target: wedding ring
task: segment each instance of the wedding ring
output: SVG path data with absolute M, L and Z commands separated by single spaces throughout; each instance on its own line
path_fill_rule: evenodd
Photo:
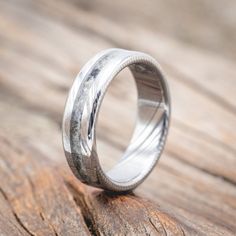
M 167 136 L 170 119 L 170 97 L 167 82 L 159 65 L 152 57 L 144 53 L 140 52 L 114 48 L 103 51 L 99 53 L 88 62 L 82 69 L 76 78 L 69 93 L 65 108 L 62 127 L 64 151 L 69 165 L 75 176 L 84 183 L 107 190 L 120 192 L 131 190 L 138 186 L 150 173 L 155 166 L 162 152 Z M 111 169 L 105 172 L 100 164 L 96 146 L 96 123 L 100 107 L 108 86 L 117 75 L 121 71 L 128 66 L 136 82 L 138 97 L 138 108 L 136 125 L 129 145 L 119 162 Z

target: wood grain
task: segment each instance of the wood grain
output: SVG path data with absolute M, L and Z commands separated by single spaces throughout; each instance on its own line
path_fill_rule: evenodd
M 1 189 L 1 199 L 6 202 L 0 205 L 8 209 L 7 213 L 1 208 L 1 214 L 2 216 L 0 220 L 7 219 L 7 226 L 2 222 L 0 230 L 1 235 L 66 235 L 67 231 L 74 235 L 90 235 L 82 216 L 80 210 L 76 205 L 68 191 L 61 177 L 56 171 L 55 167 L 50 169 L 50 163 L 41 156 L 33 152 L 28 154 L 23 151 L 16 145 L 10 141 L 1 137 L 1 158 L 0 173 L 2 182 Z
M 184 235 L 184 232 L 180 224 L 161 209 L 158 205 L 140 197 L 130 194 L 120 196 L 88 187 L 87 188 L 81 183 L 68 171 L 63 167 L 54 164 L 44 156 L 30 147 L 25 152 L 18 144 L 7 139 L 1 135 L 0 144 L 1 148 L 0 155 L 0 176 L 3 183 L 0 189 L 0 199 L 1 203 L 0 214 L 0 231 L 1 235 L 90 235 L 90 233 L 97 235 L 138 235 L 142 234 L 163 235 Z
M 139 235 L 235 235 L 236 229 L 236 154 L 236 106 L 235 101 L 236 73 L 233 43 L 235 35 L 231 33 L 227 44 L 225 36 L 216 37 L 212 46 L 209 35 L 202 33 L 199 24 L 206 23 L 206 28 L 212 26 L 214 15 L 218 16 L 219 27 L 213 27 L 211 33 L 215 35 L 235 29 L 235 19 L 223 18 L 230 8 L 235 9 L 234 2 L 229 0 L 225 11 L 219 11 L 220 1 L 214 4 L 215 13 L 208 15 L 201 10 L 202 18 L 196 22 L 197 13 L 190 14 L 184 13 L 188 19 L 181 28 L 188 29 L 188 35 L 179 35 L 168 27 L 168 23 L 180 17 L 174 15 L 161 25 L 161 20 L 169 10 L 170 1 L 160 4 L 159 15 L 155 17 L 156 1 L 151 1 L 145 8 L 140 8 L 141 0 L 135 4 L 131 1 L 121 1 L 114 3 L 91 1 L 36 1 L 22 0 L 20 1 L 0 1 L 0 135 L 0 235 L 7 235 Z M 98 51 L 109 47 L 120 47 L 148 52 L 159 61 L 167 75 L 172 97 L 172 123 L 166 148 L 159 163 L 150 176 L 132 195 L 116 196 L 84 186 L 74 178 L 66 165 L 61 143 L 61 120 L 66 96 L 74 78 L 85 62 Z M 106 97 L 98 128 L 98 136 L 100 143 L 100 156 L 109 164 L 113 164 L 117 156 L 121 155 L 127 144 L 127 135 L 131 128 L 131 117 L 135 98 L 132 81 L 125 74 L 113 82 Z M 207 11 L 212 6 L 211 1 L 198 7 Z M 180 6 L 190 7 L 182 0 L 176 14 L 185 11 Z M 196 37 L 194 24 L 202 35 Z M 113 103 L 120 104 L 114 109 Z M 133 19 L 127 12 L 132 12 Z M 116 132 L 110 133 L 111 128 Z M 140 13 L 142 20 L 138 20 Z

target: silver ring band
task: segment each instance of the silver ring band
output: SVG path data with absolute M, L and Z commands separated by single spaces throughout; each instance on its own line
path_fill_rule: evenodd
M 85 65 L 76 78 L 71 89 L 66 103 L 63 121 L 63 142 L 65 154 L 70 167 L 77 178 L 89 185 L 113 191 L 125 191 L 133 189 L 139 185 L 149 174 L 157 162 L 163 150 L 168 131 L 170 116 L 170 98 L 167 83 L 158 63 L 153 58 L 146 54 L 139 52 L 120 49 L 109 49 L 99 53 Z M 105 173 L 100 164 L 96 149 L 96 121 L 103 98 L 110 83 L 124 67 L 129 67 L 136 82 L 138 95 L 138 114 L 136 126 L 130 143 L 121 160 L 110 170 Z

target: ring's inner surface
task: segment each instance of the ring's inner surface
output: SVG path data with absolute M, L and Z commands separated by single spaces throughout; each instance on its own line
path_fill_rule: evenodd
M 96 150 L 98 154 L 99 158 L 100 165 L 103 171 L 106 172 L 116 165 L 121 158 L 128 146 L 131 140 L 135 127 L 137 115 L 137 88 L 136 83 L 129 68 L 126 67 L 112 80 L 107 89 L 100 108 L 97 120 L 96 129 Z
M 125 184 L 133 181 L 135 182 L 145 176 L 153 165 L 153 164 L 159 156 L 163 146 L 164 136 L 166 133 L 168 119 L 166 109 L 166 101 L 163 84 L 164 84 L 160 74 L 154 66 L 147 63 L 136 63 L 129 66 L 135 80 L 137 86 L 138 98 L 138 115 L 135 129 L 129 145 L 120 161 L 110 170 L 106 172 L 107 176 L 115 182 Z

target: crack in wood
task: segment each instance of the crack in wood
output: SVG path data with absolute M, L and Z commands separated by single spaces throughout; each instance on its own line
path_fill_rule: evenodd
M 4 190 L 0 187 L 0 192 L 4 198 L 8 203 L 10 210 L 11 208 L 12 215 L 13 215 L 15 219 L 24 231 L 31 236 L 36 236 L 30 232 L 30 231 L 23 223 L 20 219 L 16 212 L 15 212 L 13 207 L 12 206 L 10 201 L 7 195 Z
M 19 224 L 28 234 L 32 236 L 36 236 L 37 235 L 30 232 L 30 231 L 24 224 L 21 220 L 19 216 L 18 218 L 18 216 L 13 210 L 13 214 L 16 220 Z
M 33 182 L 30 177 L 27 173 L 25 173 L 26 179 L 27 177 L 28 183 L 29 183 L 31 187 L 32 193 L 36 202 L 37 202 L 37 204 L 39 215 L 42 220 L 42 221 L 46 221 L 48 225 L 53 231 L 55 235 L 56 236 L 58 236 L 58 234 L 55 228 L 51 222 L 47 219 L 45 217 L 43 212 L 42 207 L 40 203 L 37 198 L 35 190 L 35 187 Z
M 149 217 L 148 219 L 151 225 L 152 225 L 156 232 L 160 233 L 159 229 L 158 229 L 152 221 L 153 220 Z M 164 231 L 166 236 L 167 236 L 166 231 L 163 227 L 163 229 Z
M 65 185 L 72 196 L 75 203 L 79 208 L 80 209 L 85 223 L 89 231 L 92 235 L 98 236 L 100 235 L 98 231 L 95 223 L 87 205 L 85 198 L 84 193 L 78 191 L 70 182 L 66 181 L 64 181 Z

